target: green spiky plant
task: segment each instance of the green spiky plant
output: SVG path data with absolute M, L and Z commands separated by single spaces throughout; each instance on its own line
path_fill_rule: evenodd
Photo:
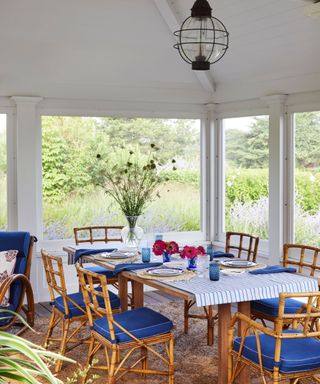
M 49 351 L 21 337 L 2 331 L 0 331 L 0 384 L 8 383 L 8 380 L 12 380 L 23 383 L 32 384 L 48 383 L 53 384 L 62 384 L 63 382 L 55 377 L 51 372 L 49 367 L 52 362 L 59 359 L 73 363 L 76 361 Z M 0 310 L 0 312 L 5 312 L 7 316 L 10 313 L 18 317 L 24 324 L 28 325 L 20 315 L 8 310 Z

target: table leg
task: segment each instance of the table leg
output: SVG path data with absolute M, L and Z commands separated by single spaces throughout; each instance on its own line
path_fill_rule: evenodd
M 246 366 L 241 372 L 239 376 L 239 384 L 246 384 L 250 382 L 250 369 Z M 238 311 L 247 316 L 250 317 L 251 311 L 251 309 L 250 302 L 242 302 L 238 303 Z M 246 324 L 243 322 L 239 321 L 238 326 L 238 336 L 241 336 L 241 334 Z
M 119 289 L 119 296 L 121 304 L 121 310 L 124 311 L 128 310 L 128 279 L 125 277 L 120 273 L 118 277 Z
M 133 304 L 134 308 L 138 308 L 143 307 L 144 303 L 144 285 L 141 283 L 136 281 L 132 281 L 132 288 Z
M 228 331 L 230 323 L 231 317 L 231 304 L 219 304 L 218 307 L 218 338 L 219 342 L 218 349 L 218 384 L 226 384 L 228 381 Z

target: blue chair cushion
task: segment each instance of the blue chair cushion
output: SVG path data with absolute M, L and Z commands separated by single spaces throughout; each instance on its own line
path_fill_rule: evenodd
M 63 297 L 59 295 L 54 302 L 54 306 L 60 311 L 65 314 L 65 318 L 72 318 L 84 315 L 84 313 L 70 301 L 68 301 L 69 314 L 66 316 L 65 311 Z M 85 304 L 83 300 L 83 296 L 81 292 L 70 294 L 67 296 L 70 298 L 83 309 L 86 314 L 86 309 Z M 110 303 L 113 310 L 120 307 L 120 301 L 119 297 L 115 294 L 109 290 Z M 103 297 L 98 296 L 97 299 L 100 307 L 104 308 L 104 301 Z M 101 291 L 101 286 L 96 290 Z
M 115 321 L 119 323 L 122 327 L 139 339 L 142 339 L 161 334 L 169 333 L 173 327 L 173 322 L 163 315 L 148 308 L 144 308 L 144 307 L 120 313 L 113 316 Z M 107 319 L 108 318 L 105 317 L 95 320 L 92 329 L 107 339 L 112 342 Z M 114 329 L 116 338 L 115 343 L 124 343 L 133 341 L 133 339 L 119 328 L 115 326 Z
M 18 254 L 14 271 L 14 274 L 25 274 L 27 263 L 27 258 L 29 250 L 30 245 L 31 237 L 29 232 L 0 232 L 0 251 L 11 250 L 18 250 Z M 10 288 L 10 303 L 13 304 L 13 308 L 16 309 L 18 305 L 22 289 L 22 284 L 19 282 L 15 282 Z
M 85 269 L 92 272 L 105 275 L 108 278 L 113 278 L 117 277 L 117 273 L 114 272 L 105 268 L 97 266 L 84 266 Z
M 320 341 L 315 338 L 300 338 L 298 339 L 282 339 L 281 348 L 280 364 L 279 369 L 281 373 L 291 373 L 302 372 L 320 368 Z M 259 336 L 261 345 L 262 361 L 264 368 L 273 372 L 274 364 L 275 338 L 264 334 Z M 242 352 L 242 356 L 255 363 L 259 364 L 256 341 L 256 336 L 247 336 L 244 345 Z M 240 336 L 234 340 L 234 350 L 238 352 L 240 346 L 241 340 Z M 295 330 L 290 330 L 285 333 L 299 333 Z
M 4 326 L 9 323 L 13 316 L 13 314 L 5 311 L 7 310 L 14 311 L 15 309 L 13 304 L 9 304 L 11 305 L 5 307 L 1 306 L 0 307 L 0 326 Z
M 266 299 L 253 301 L 251 304 L 251 308 L 256 311 L 267 315 L 276 317 L 278 315 L 279 303 L 279 298 L 275 298 L 273 299 Z M 291 314 L 295 313 L 302 307 L 303 303 L 300 301 L 293 299 L 286 299 L 285 306 L 285 313 L 287 314 Z

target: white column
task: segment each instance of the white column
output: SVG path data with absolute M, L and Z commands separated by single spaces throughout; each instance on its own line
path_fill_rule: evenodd
M 207 104 L 206 107 L 207 115 L 206 119 L 203 119 L 202 132 L 202 173 L 201 181 L 202 185 L 202 215 L 204 219 L 205 227 L 205 234 L 206 240 L 213 241 L 214 237 L 215 217 L 215 205 L 214 192 L 215 184 L 214 179 L 215 175 L 214 166 L 214 140 L 215 118 L 215 104 Z
M 273 95 L 262 98 L 262 100 L 268 104 L 269 108 L 269 264 L 279 264 L 283 248 L 283 215 L 284 207 L 283 203 L 284 183 L 284 146 L 285 112 L 285 107 L 286 95 Z
M 28 97 L 14 96 L 12 98 L 16 104 L 16 113 L 15 126 L 16 140 L 15 144 L 16 160 L 16 200 L 17 204 L 16 209 L 16 229 L 29 232 L 39 238 L 42 234 L 41 225 L 41 206 L 42 202 L 41 197 L 42 190 L 41 181 L 42 170 L 41 149 L 41 127 L 40 116 L 37 110 L 37 105 L 43 99 L 39 97 Z M 39 259 L 35 258 L 36 252 L 35 247 L 31 267 L 31 282 L 36 303 L 38 301 L 39 293 L 39 280 L 43 281 L 43 273 L 42 266 L 39 265 Z
M 32 234 L 38 235 L 37 215 L 39 214 L 39 206 L 42 202 L 38 200 L 38 190 L 41 185 L 41 180 L 39 180 L 39 167 L 41 170 L 41 137 L 40 118 L 37 112 L 37 104 L 43 99 L 39 97 L 30 97 L 14 96 L 12 98 L 16 104 L 16 168 L 17 188 L 16 192 L 17 202 L 17 216 L 16 221 L 17 229 L 28 231 Z

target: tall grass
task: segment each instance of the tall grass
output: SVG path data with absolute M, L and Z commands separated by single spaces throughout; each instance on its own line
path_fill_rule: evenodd
M 44 201 L 43 211 L 44 213 L 44 238 L 49 239 L 58 239 L 71 238 L 73 235 L 73 228 L 79 226 L 106 224 L 113 225 L 126 225 L 126 220 L 115 202 L 100 189 L 96 188 L 91 192 L 83 196 L 75 194 L 71 194 L 61 202 L 54 202 Z M 193 231 L 200 230 L 200 195 L 199 190 L 192 186 L 179 183 L 171 183 L 158 189 L 162 197 L 153 202 L 148 208 L 145 213 L 140 219 L 138 223 L 147 233 L 154 232 L 181 231 Z

